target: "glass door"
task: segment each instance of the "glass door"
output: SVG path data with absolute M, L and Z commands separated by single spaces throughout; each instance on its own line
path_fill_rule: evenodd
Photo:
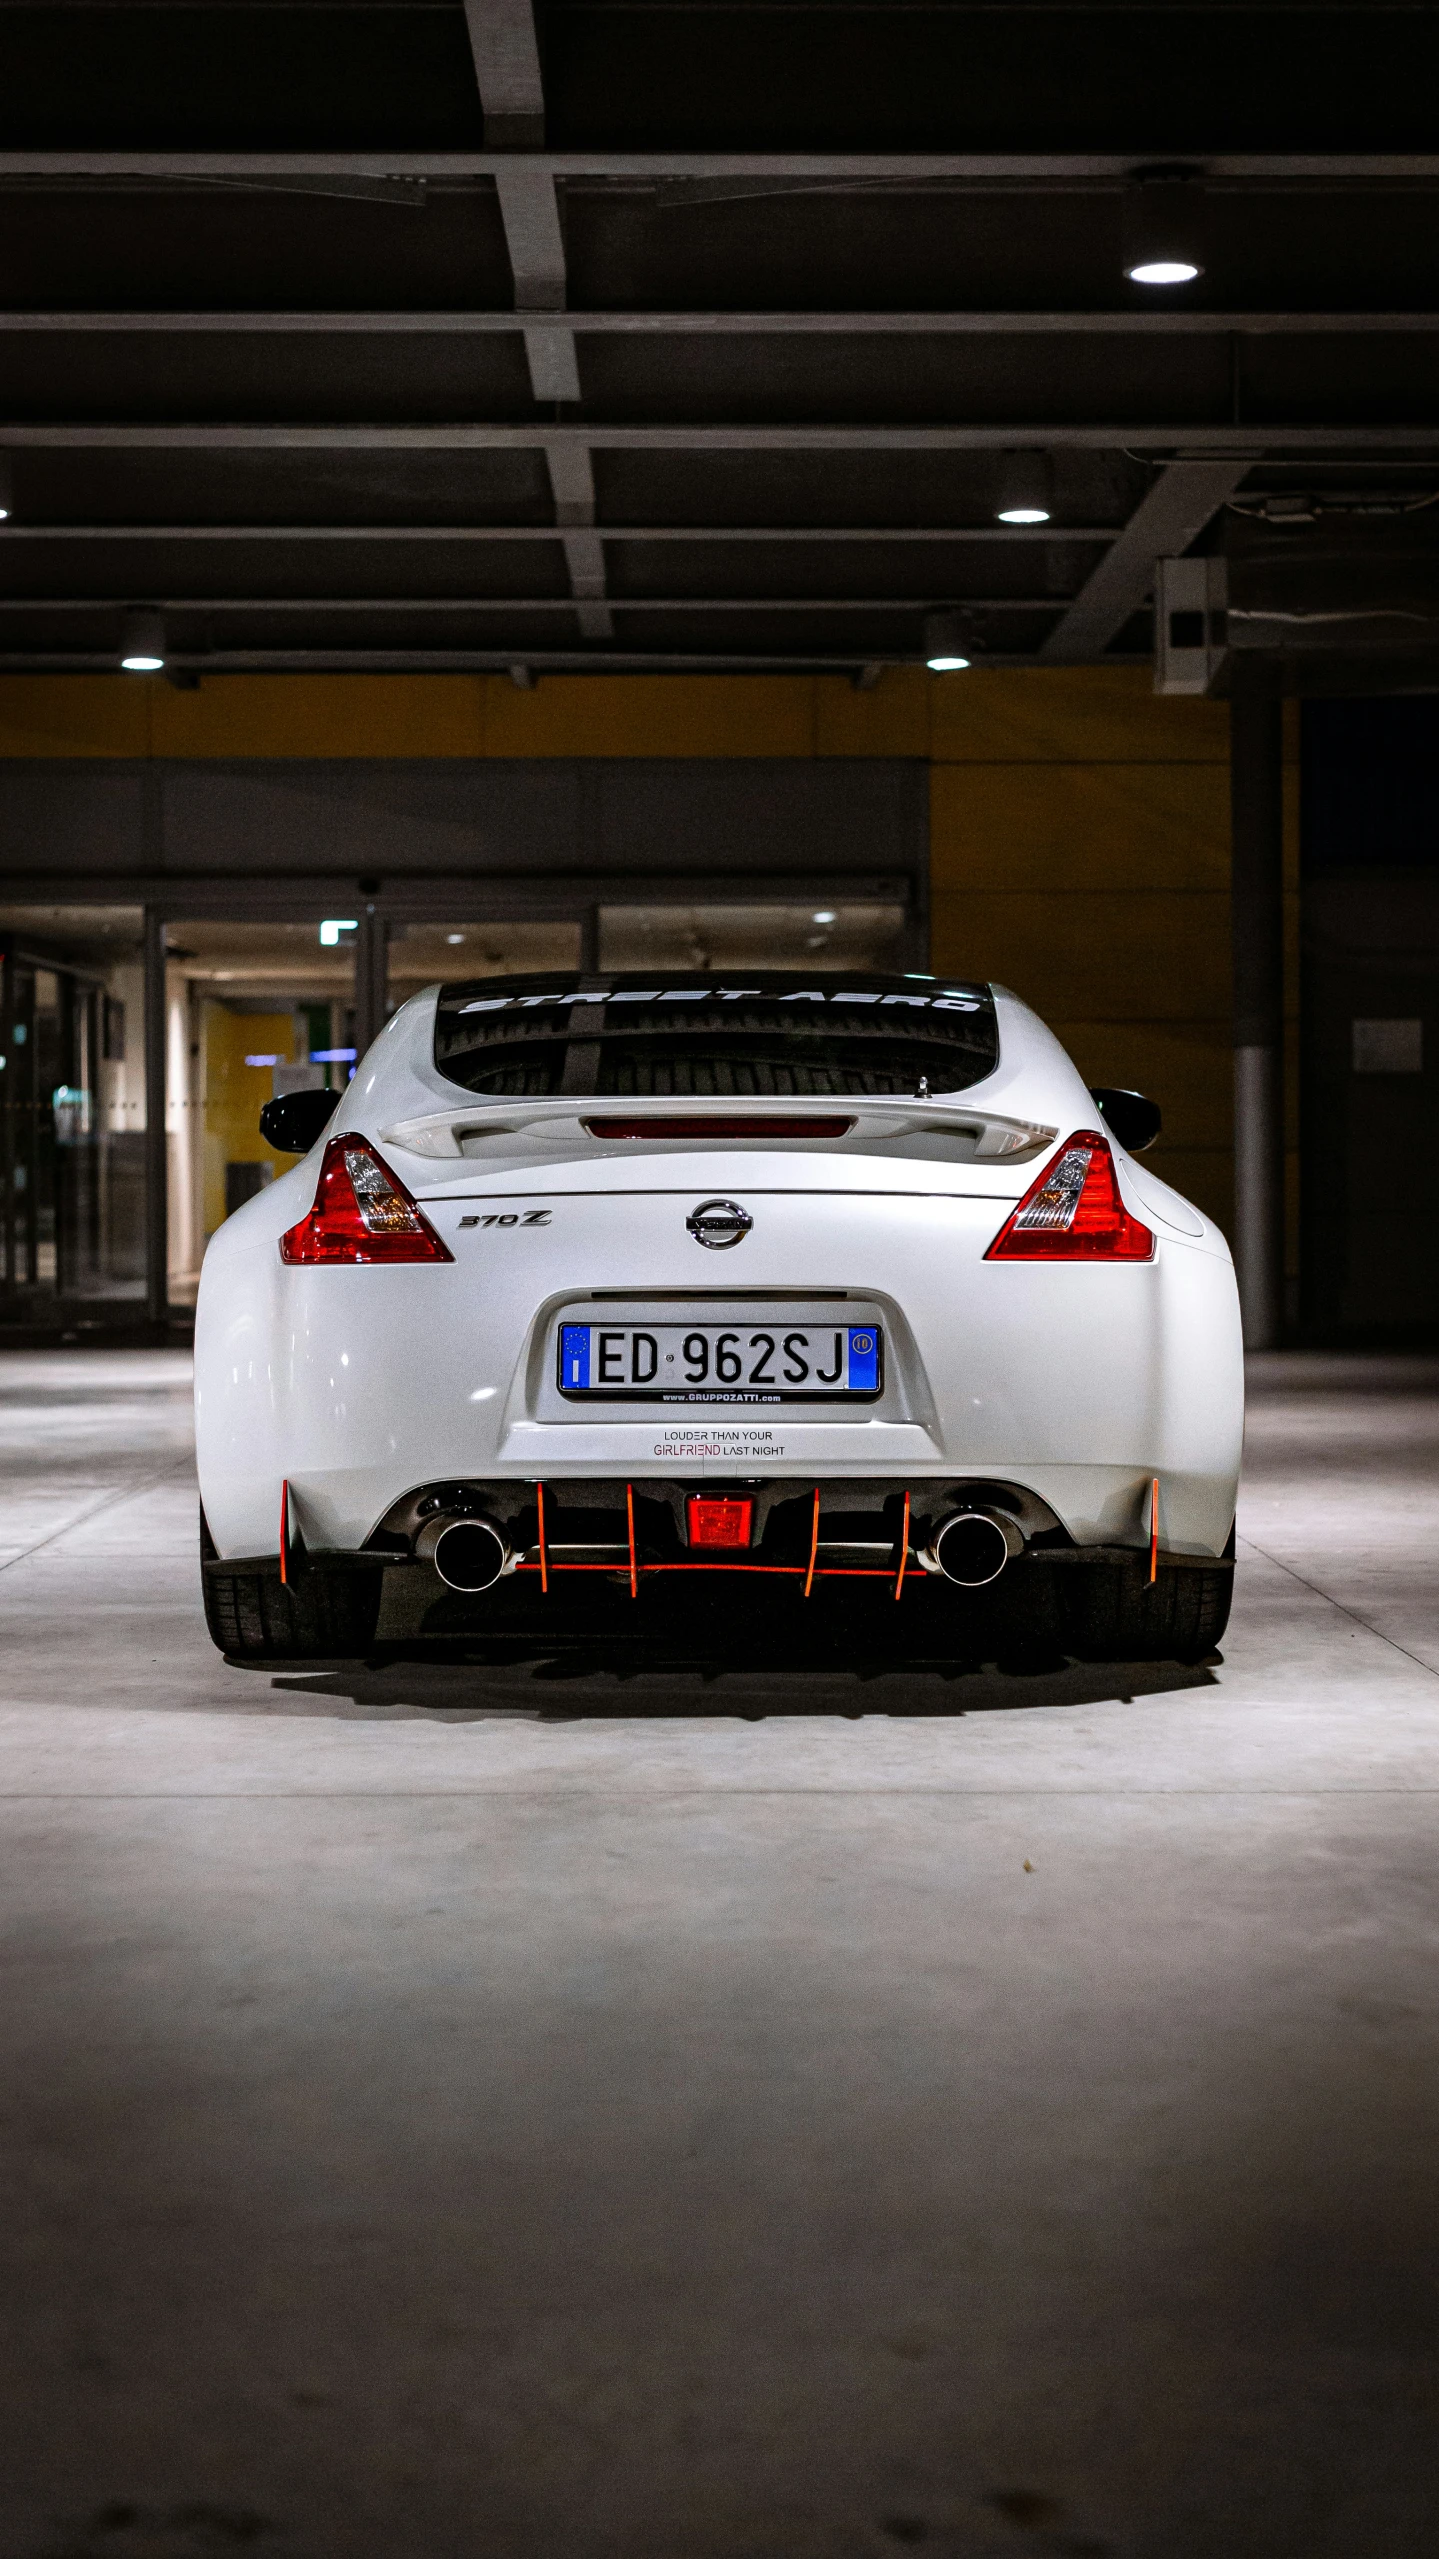
M 582 933 L 579 921 L 460 922 L 391 922 L 388 929 L 388 1007 L 392 1011 L 425 985 L 487 975 L 505 975 L 554 969 L 575 970 L 580 964 Z
M 166 925 L 166 1086 L 169 1294 L 175 1305 L 193 1304 L 206 1243 L 225 1220 L 294 1161 L 271 1148 L 259 1134 L 259 1111 L 273 1095 L 314 1086 L 344 1086 L 356 1062 L 355 957 L 360 925 L 353 913 L 301 922 L 181 918 Z
M 138 909 L 0 908 L 0 1321 L 47 1321 L 108 1303 L 123 1307 L 144 1297 L 144 1127 L 141 919 Z

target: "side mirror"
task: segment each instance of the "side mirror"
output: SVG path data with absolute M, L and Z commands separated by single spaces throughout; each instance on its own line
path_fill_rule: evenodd
M 278 1151 L 299 1155 L 307 1153 L 325 1129 L 341 1099 L 340 1090 L 319 1088 L 296 1091 L 273 1098 L 263 1106 L 259 1118 L 259 1130 L 262 1137 Z
M 1091 1088 L 1091 1095 L 1108 1127 L 1129 1152 L 1136 1154 L 1149 1148 L 1161 1134 L 1162 1114 L 1159 1105 L 1138 1092 L 1117 1088 Z

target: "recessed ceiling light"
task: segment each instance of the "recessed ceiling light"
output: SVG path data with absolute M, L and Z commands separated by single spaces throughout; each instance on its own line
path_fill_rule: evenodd
M 924 658 L 929 670 L 937 673 L 963 670 L 970 666 L 972 660 L 965 647 L 969 636 L 966 618 L 952 611 L 931 613 L 924 618 Z
M 996 511 L 997 521 L 1011 525 L 1028 527 L 1050 521 L 1049 471 L 1046 457 L 1039 453 L 1016 453 L 1006 458 L 1000 482 Z
M 446 941 L 449 946 L 457 946 L 463 943 L 465 937 L 462 933 L 454 932 L 446 935 Z
M 1126 269 L 1129 279 L 1141 285 L 1158 286 L 1176 285 L 1195 281 L 1202 271 L 1197 264 L 1177 259 L 1156 259 L 1137 264 Z
M 121 630 L 120 664 L 126 672 L 155 672 L 163 670 L 166 659 L 164 617 L 156 608 L 145 607 L 129 609 L 122 617 Z
M 1140 285 L 1155 288 L 1193 283 L 1204 271 L 1205 198 L 1192 170 L 1181 168 L 1158 168 L 1137 172 L 1125 196 L 1123 266 L 1127 278 Z
M 820 910 L 813 913 L 812 920 L 816 925 L 832 925 L 838 918 L 835 910 Z

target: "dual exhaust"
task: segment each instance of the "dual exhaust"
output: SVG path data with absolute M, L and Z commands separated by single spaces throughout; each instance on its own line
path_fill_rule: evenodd
M 512 1550 L 502 1530 L 493 1522 L 479 1514 L 440 1515 L 426 1522 L 415 1542 L 415 1556 L 432 1563 L 443 1581 L 452 1589 L 467 1594 L 476 1594 L 494 1586 L 511 1560 Z
M 995 1582 L 1010 1560 L 1022 1551 L 1024 1540 L 1017 1522 L 1002 1509 L 978 1507 L 948 1514 L 937 1526 L 919 1557 L 922 1565 L 957 1585 L 973 1589 Z
M 952 1512 L 940 1521 L 920 1555 L 921 1565 L 958 1586 L 975 1590 L 994 1582 L 1023 1547 L 1023 1536 L 1014 1518 L 997 1508 L 975 1508 Z M 513 1551 L 501 1527 L 481 1514 L 439 1515 L 425 1523 L 414 1545 L 417 1557 L 432 1564 L 448 1587 L 471 1596 L 492 1588 L 511 1562 Z

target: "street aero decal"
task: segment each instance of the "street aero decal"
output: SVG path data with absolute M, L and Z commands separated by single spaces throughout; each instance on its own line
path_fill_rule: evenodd
M 681 989 L 620 990 L 612 993 L 579 991 L 470 999 L 457 1007 L 459 1014 L 497 1013 L 502 1010 L 590 1008 L 602 1005 L 766 1001 L 778 1004 L 865 1005 L 972 1012 L 983 1010 L 983 998 L 961 989 L 943 989 L 932 994 L 810 988 L 776 994 L 757 988 L 716 986 Z

